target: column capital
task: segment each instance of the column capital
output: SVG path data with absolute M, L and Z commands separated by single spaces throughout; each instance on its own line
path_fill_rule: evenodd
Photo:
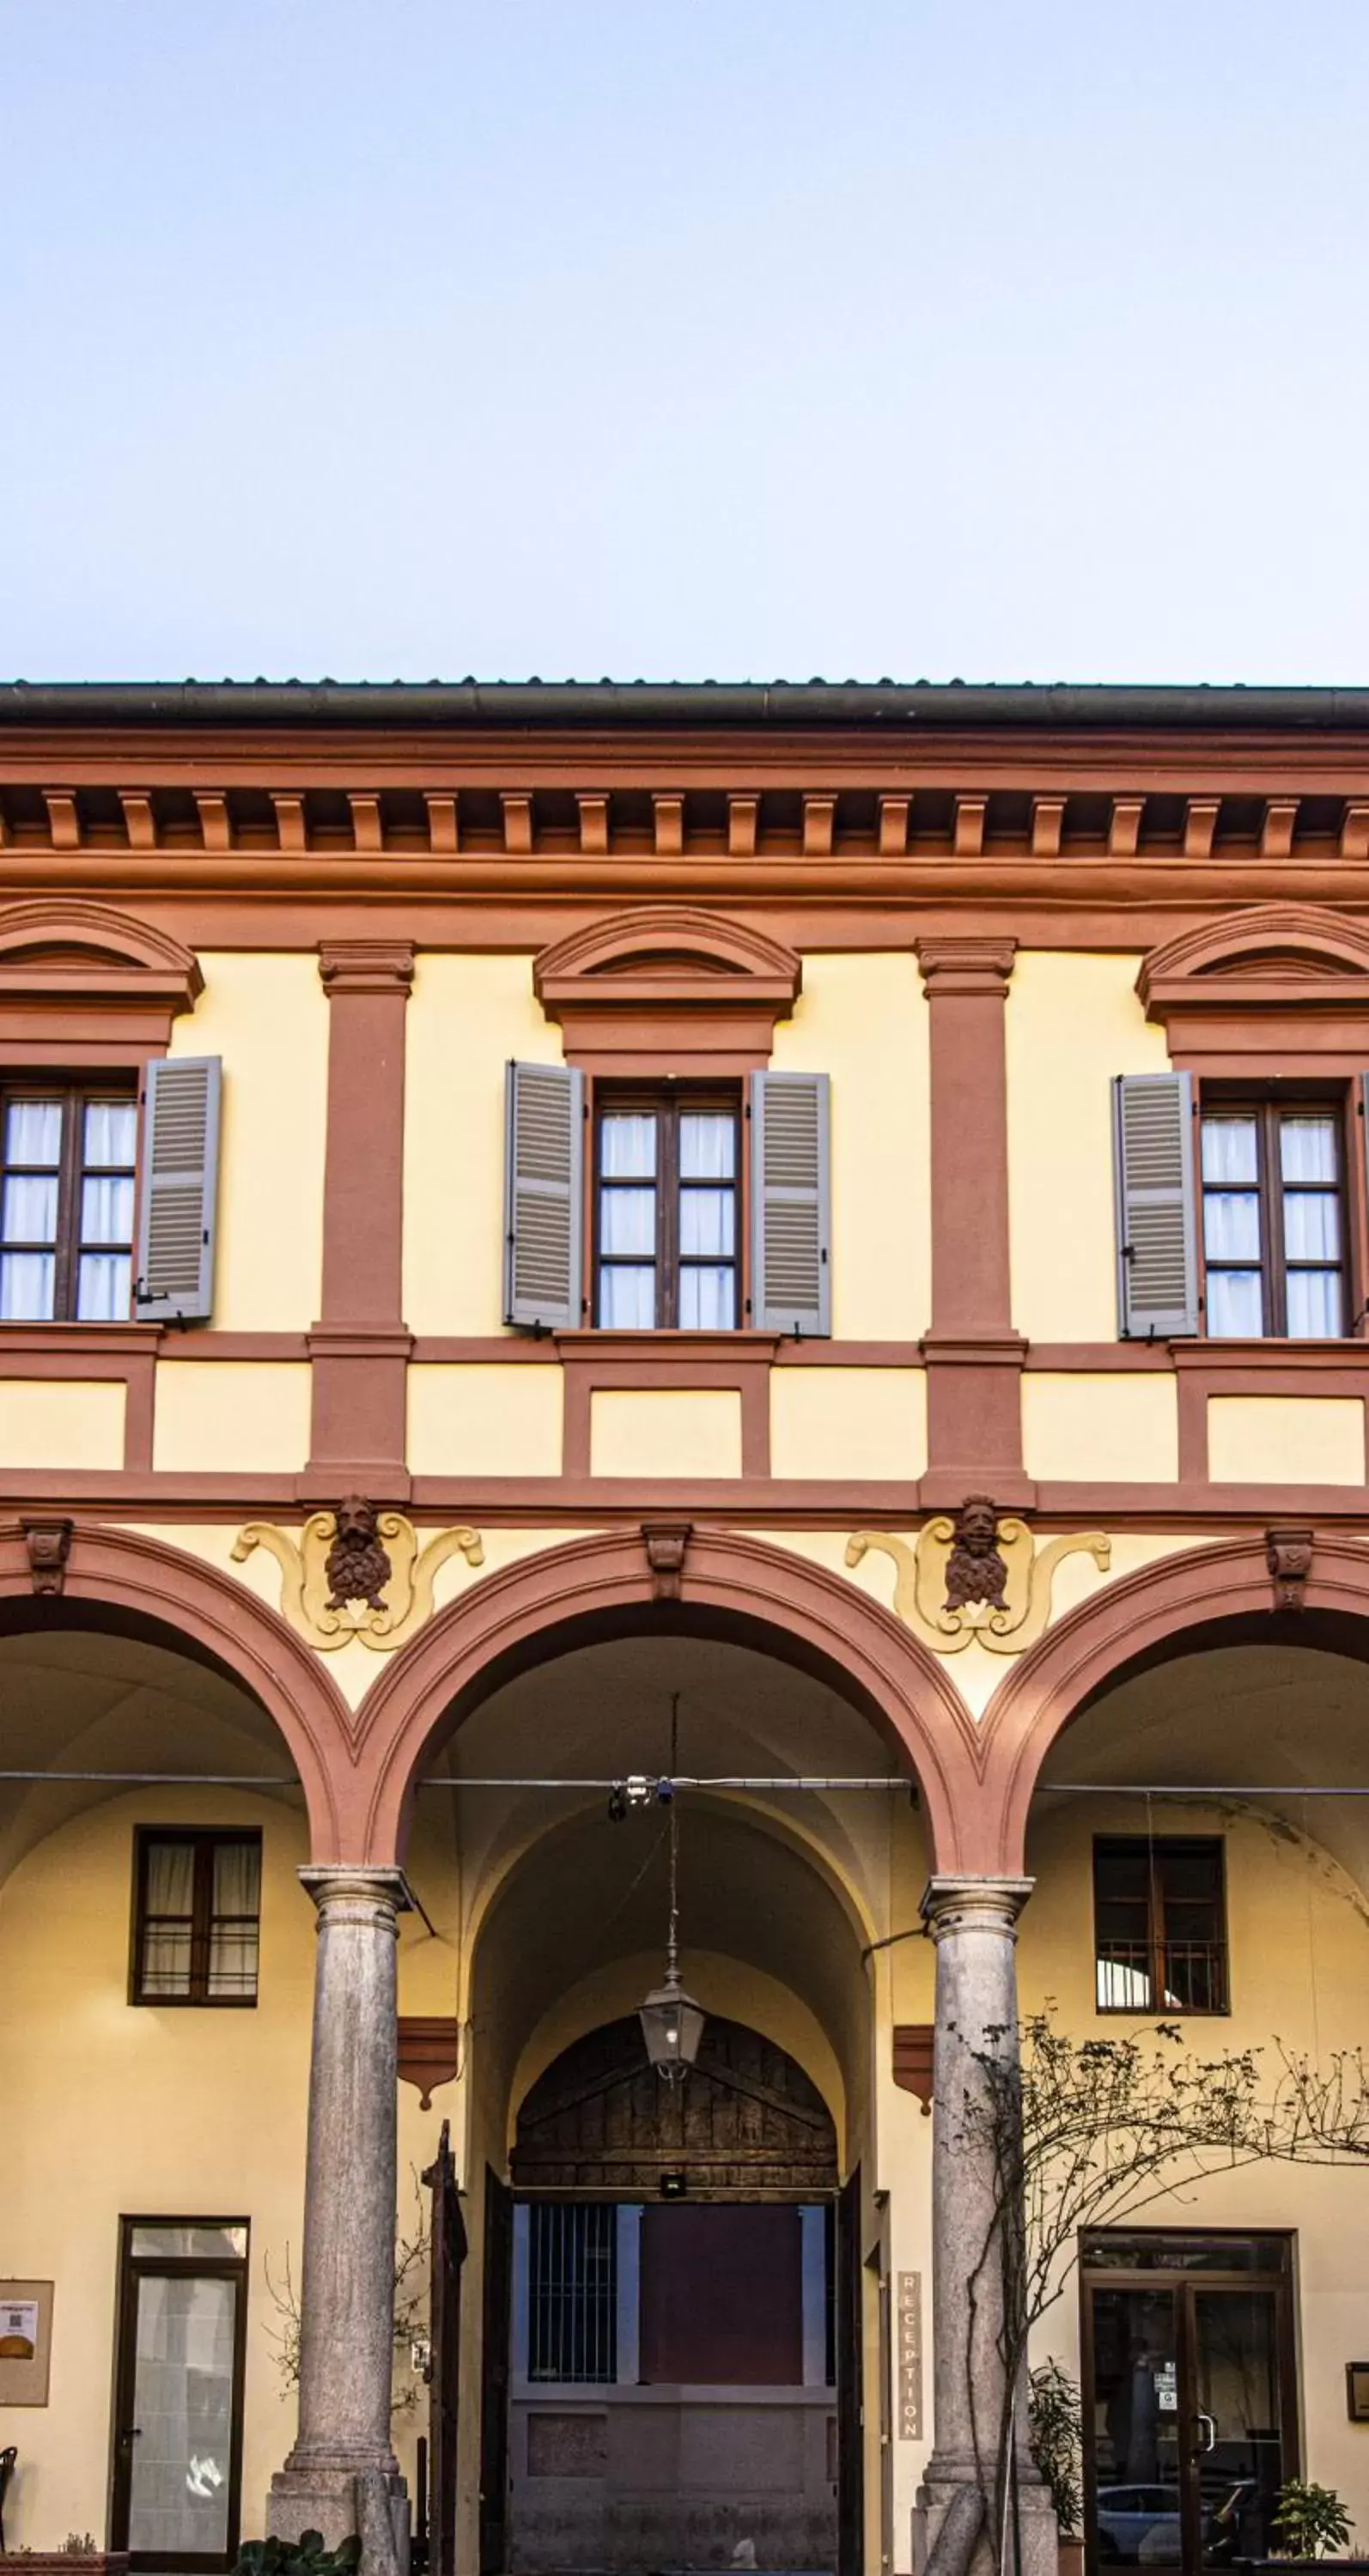
M 344 1920 L 370 1922 L 378 1928 L 397 1930 L 397 1914 L 415 1909 L 405 1873 L 398 1866 L 369 1866 L 365 1864 L 326 1863 L 305 1865 L 297 1871 L 298 1878 L 316 1906 L 320 1920 Z
M 916 948 L 928 1002 L 949 998 L 1006 999 L 1017 947 L 1016 939 L 1005 935 L 978 938 L 934 935 L 917 940 Z
M 920 1912 L 934 1943 L 951 1933 L 969 1930 L 992 1932 L 1015 1942 L 1017 1920 L 1035 1885 L 1034 1878 L 1003 1878 L 968 1876 L 931 1877 L 921 1899 Z
M 328 999 L 355 994 L 394 994 L 407 1001 L 414 977 L 414 947 L 410 941 L 358 940 L 324 940 L 319 942 L 319 972 Z

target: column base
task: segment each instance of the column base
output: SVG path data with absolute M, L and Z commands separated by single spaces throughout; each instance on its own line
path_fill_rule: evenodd
M 997 2560 L 980 2486 L 971 2469 L 962 2475 L 930 2476 L 919 2489 L 912 2516 L 912 2562 L 915 2576 L 997 2576 Z M 1059 2576 L 1059 2543 L 1055 2516 L 1046 2487 L 1034 2478 L 1019 2485 L 1015 2525 L 1010 2519 L 1005 2564 L 1009 2576 Z
M 361 2576 L 408 2576 L 410 2531 L 408 2495 L 402 2475 L 381 2469 L 285 2468 L 274 2475 L 267 2505 L 267 2535 L 297 2542 L 306 2530 L 319 2530 L 327 2547 L 333 2548 L 355 2532 L 362 2542 Z

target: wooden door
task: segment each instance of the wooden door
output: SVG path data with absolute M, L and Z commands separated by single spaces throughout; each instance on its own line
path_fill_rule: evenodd
M 430 2298 L 428 2564 L 432 2576 L 455 2576 L 461 2272 L 468 2246 L 449 2137 L 449 2123 L 443 2120 L 437 2156 L 421 2178 L 430 2191 Z
M 861 2175 L 857 2167 L 842 2189 L 837 2203 L 835 2286 L 838 2479 L 838 2576 L 861 2576 L 864 2560 L 863 2272 L 861 2254 Z
M 512 2190 L 487 2168 L 485 2186 L 480 2505 L 480 2576 L 503 2576 L 507 2548 L 510 2339 L 512 2280 Z

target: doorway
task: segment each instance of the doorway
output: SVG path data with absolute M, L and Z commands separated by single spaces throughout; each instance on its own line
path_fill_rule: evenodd
M 710 2016 L 689 2078 L 668 2088 L 646 2058 L 635 2015 L 577 2040 L 536 2081 L 520 2107 L 514 2151 L 505 2566 L 517 2575 L 727 2564 L 835 2575 L 839 2561 L 835 2130 L 827 2104 L 793 2058 L 754 2030 Z M 486 2445 L 491 2484 L 500 2470 Z
M 1284 2234 L 1137 2232 L 1086 2237 L 1081 2260 L 1083 2416 L 1088 2564 L 1091 2572 L 1113 2565 L 1174 2569 L 1178 2576 L 1198 2576 L 1270 2553 L 1272 2516 L 1281 2484 L 1297 2471 L 1296 2394 L 1292 2307 L 1292 2239 Z
M 120 2260 L 110 2545 L 129 2554 L 131 2569 L 169 2570 L 169 2576 L 211 2576 L 234 2565 L 239 2540 L 248 2224 L 244 2221 L 125 2218 L 120 2221 Z

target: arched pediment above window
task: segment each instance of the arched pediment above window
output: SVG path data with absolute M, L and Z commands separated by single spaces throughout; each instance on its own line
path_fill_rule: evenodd
M 1142 963 L 1136 986 L 1148 1019 L 1165 1027 L 1175 1062 L 1230 1058 L 1233 1071 L 1337 1069 L 1369 1060 L 1369 924 L 1326 908 L 1290 904 L 1254 906 L 1201 925 L 1154 949 Z
M 51 896 L 0 907 L 0 1061 L 33 1065 L 126 1063 L 137 1056 L 166 1052 L 173 1018 L 192 1007 L 204 984 L 194 953 L 165 932 L 137 918 L 92 901 Z
M 656 907 L 615 914 L 572 933 L 543 951 L 534 964 L 534 986 L 547 1016 L 563 1028 L 567 1059 L 593 1070 L 658 1075 L 669 1071 L 735 1073 L 769 1062 L 775 1022 L 790 1015 L 802 983 L 801 961 L 794 951 L 748 924 L 688 907 Z

